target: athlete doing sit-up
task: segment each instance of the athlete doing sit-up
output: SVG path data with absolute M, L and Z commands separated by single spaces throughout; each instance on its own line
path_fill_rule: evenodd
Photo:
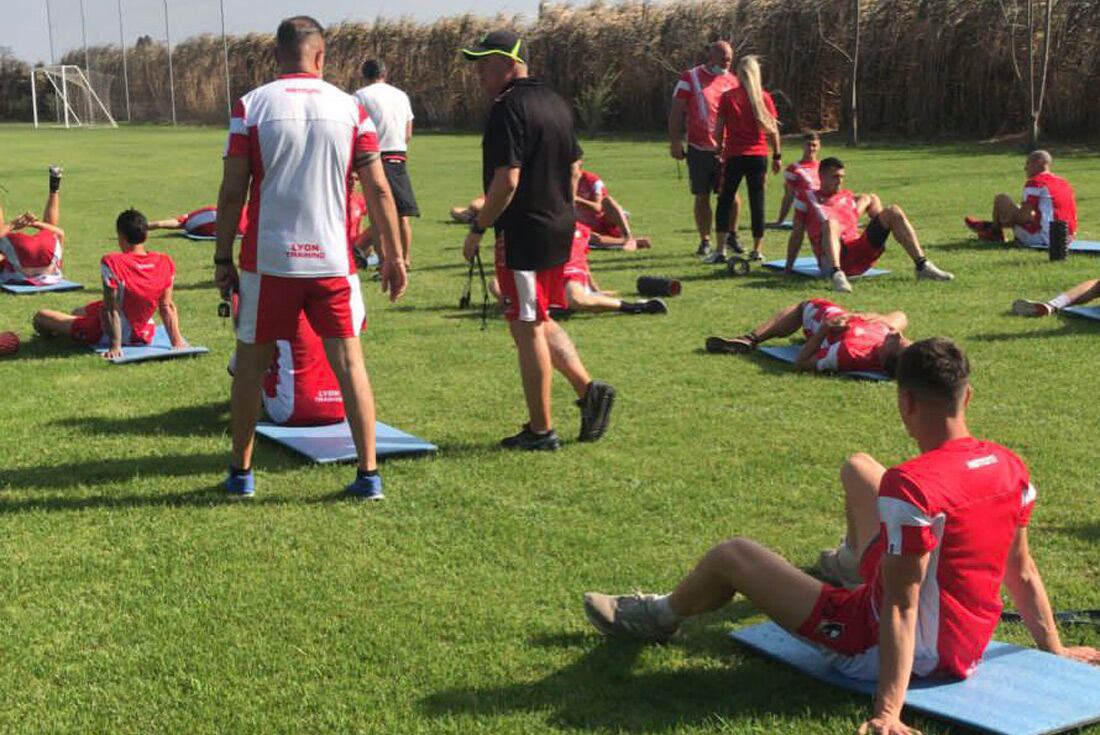
M 838 305 L 823 299 L 812 299 L 784 308 L 746 335 L 730 338 L 713 336 L 706 339 L 705 348 L 709 353 L 748 353 L 765 341 L 789 336 L 801 329 L 806 339 L 794 363 L 796 370 L 826 372 L 883 372 L 893 377 L 898 357 L 911 342 L 901 333 L 907 328 L 907 317 L 901 310 L 884 314 L 848 312 Z
M 9 222 L 5 222 L 3 210 L 0 206 L 0 283 L 19 283 L 44 286 L 57 283 L 62 280 L 62 258 L 65 233 L 59 226 L 60 206 L 59 191 L 63 169 L 53 165 L 49 169 L 49 191 L 43 215 L 40 219 L 28 211 Z M 33 235 L 22 231 L 27 228 L 38 230 Z
M 1038 569 L 1029 551 L 1027 528 L 1037 494 L 1025 463 L 1007 448 L 971 437 L 964 414 L 971 397 L 968 360 L 950 340 L 936 338 L 914 343 L 900 355 L 897 373 L 897 407 L 903 424 L 922 454 L 888 470 L 866 453 L 850 457 L 841 471 L 848 529 L 842 555 L 825 553 L 860 583 L 852 589 L 821 582 L 752 540 L 734 537 L 713 547 L 668 596 L 585 594 L 584 605 L 588 620 L 603 634 L 660 643 L 672 637 L 685 619 L 722 608 L 739 593 L 784 629 L 817 646 L 834 667 L 847 677 L 878 681 L 873 713 L 859 732 L 892 735 L 913 733 L 900 719 L 911 677 L 968 677 L 975 671 L 999 621 L 1003 605 L 1000 590 L 1004 585 L 1039 649 L 1092 664 L 1100 664 L 1100 651 L 1087 647 L 1063 647 Z
M 916 278 L 940 281 L 952 280 L 954 276 L 934 265 L 925 255 L 912 224 L 898 205 L 883 206 L 876 194 L 857 194 L 841 188 L 846 173 L 844 165 L 839 159 L 832 157 L 823 160 L 819 165 L 820 188 L 814 190 L 804 189 L 796 194 L 794 222 L 788 245 L 786 272 L 792 272 L 804 235 L 808 234 L 821 272 L 831 278 L 833 291 L 851 292 L 848 276 L 862 275 L 883 255 L 888 237 L 892 234 L 916 265 Z M 859 230 L 859 220 L 864 213 L 871 219 L 864 230 Z

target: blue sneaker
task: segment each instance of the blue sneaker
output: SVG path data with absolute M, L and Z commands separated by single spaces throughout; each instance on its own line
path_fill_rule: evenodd
M 365 500 L 380 500 L 385 499 L 382 490 L 382 480 L 381 475 L 375 475 L 358 477 L 354 482 L 345 487 L 345 494 Z
M 224 488 L 228 495 L 236 497 L 248 498 L 254 496 L 255 483 L 253 471 L 249 470 L 245 475 L 236 475 L 229 471 L 223 484 Z

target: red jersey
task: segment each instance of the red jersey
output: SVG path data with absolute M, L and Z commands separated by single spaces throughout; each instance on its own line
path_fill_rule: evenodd
M 322 340 L 311 327 L 303 311 L 299 316 L 297 331 L 293 340 L 277 340 L 275 353 L 264 380 L 262 397 L 265 410 L 270 419 L 277 424 L 295 426 L 321 425 L 341 422 L 345 417 L 340 386 L 327 360 Z
M 812 160 L 810 161 L 801 161 L 788 165 L 784 172 L 785 183 L 797 192 L 804 189 L 815 190 L 820 189 L 819 168 L 819 161 Z
M 362 220 L 367 213 L 367 204 L 364 195 L 357 190 L 352 192 L 349 198 L 348 209 L 348 237 L 349 243 L 353 243 L 360 233 Z
M 590 250 L 591 229 L 582 223 L 577 222 L 572 243 L 570 256 L 563 269 L 563 281 L 578 281 L 587 288 L 590 284 L 590 274 L 588 260 L 588 254 Z
M 705 65 L 698 65 L 682 73 L 674 89 L 673 98 L 684 101 L 687 125 L 687 137 L 689 145 L 697 149 L 713 151 L 716 147 L 714 132 L 720 99 L 724 93 L 739 86 L 739 82 L 735 74 L 727 71 L 716 75 L 710 72 Z
M 868 320 L 859 316 L 852 316 L 839 336 L 827 336 L 815 357 L 817 370 L 823 372 L 883 372 L 883 366 L 876 352 L 892 331 L 890 326 L 879 320 Z
M 25 281 L 43 285 L 59 282 L 62 277 L 61 271 L 63 250 L 60 238 L 48 230 L 40 230 L 33 234 L 22 232 L 10 232 L 7 236 L 0 238 L 0 255 L 4 256 L 4 261 L 0 266 L 0 282 L 14 282 Z
M 808 339 L 816 334 L 822 323 L 830 319 L 847 314 L 847 311 L 838 305 L 825 299 L 811 299 L 804 303 L 802 318 L 803 334 Z
M 1025 244 L 1048 246 L 1050 224 L 1054 219 L 1066 221 L 1068 229 L 1068 239 L 1071 243 L 1077 230 L 1077 218 L 1075 196 L 1072 186 L 1063 178 L 1049 172 L 1043 172 L 1031 178 L 1025 183 L 1023 195 L 1024 201 L 1036 211 L 1029 224 L 1014 227 L 1016 239 Z
M 179 224 L 190 235 L 201 237 L 216 237 L 217 208 L 213 206 L 206 206 L 178 217 Z M 247 228 L 247 206 L 242 208 L 237 234 L 242 235 Z
M 577 220 L 582 223 L 596 233 L 613 237 L 621 237 L 622 233 L 619 227 L 609 219 L 604 211 L 597 213 L 587 206 L 575 205 Z M 602 204 L 609 194 L 607 187 L 598 175 L 592 172 L 582 170 L 577 187 L 577 197 L 590 201 Z
M 117 290 L 122 320 L 122 343 L 127 344 L 147 344 L 152 341 L 155 330 L 153 316 L 165 293 L 172 287 L 175 271 L 174 263 L 170 257 L 161 253 L 149 251 L 143 254 L 117 252 L 104 255 L 101 261 L 101 274 L 104 285 Z
M 723 94 L 719 104 L 718 115 L 724 119 L 724 134 L 723 157 L 727 159 L 736 156 L 768 156 L 768 147 L 764 131 L 756 119 L 746 90 L 739 86 Z M 762 96 L 766 109 L 778 120 L 778 114 L 771 96 L 767 91 L 762 91 Z
M 796 221 L 801 218 L 816 255 L 820 256 L 822 249 L 821 241 L 822 227 L 826 221 L 835 220 L 841 225 L 841 242 L 847 244 L 859 239 L 862 233 L 859 228 L 859 212 L 853 193 L 848 190 L 840 190 L 828 198 L 819 190 L 802 189 L 797 192 L 794 202 L 795 216 Z
M 860 573 L 869 584 L 876 619 L 884 596 L 879 566 L 884 555 L 931 555 L 925 580 L 920 591 L 913 672 L 922 677 L 937 671 L 964 678 L 976 668 L 999 620 L 1002 607 L 1000 592 L 1007 556 L 1018 528 L 1028 525 L 1036 494 L 1024 462 L 1009 450 L 995 443 L 966 438 L 946 442 L 937 448 L 888 470 L 880 483 L 878 502 L 881 532 L 861 560 Z

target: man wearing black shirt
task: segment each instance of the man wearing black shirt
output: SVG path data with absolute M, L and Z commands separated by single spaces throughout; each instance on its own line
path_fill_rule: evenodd
M 461 50 L 466 59 L 476 62 L 481 87 L 494 100 L 483 136 L 483 177 L 486 199 L 467 236 L 463 255 L 471 260 L 478 251 L 483 234 L 491 226 L 495 227 L 495 263 L 505 311 L 517 349 L 529 420 L 519 433 L 503 440 L 504 447 L 529 450 L 556 450 L 560 443 L 552 425 L 550 394 L 553 368 L 563 373 L 576 391 L 582 418 L 579 441 L 595 441 L 605 433 L 616 391 L 608 384 L 591 380 L 567 333 L 548 317 L 549 306 L 565 306 L 563 269 L 570 253 L 575 220 L 574 197 L 581 155 L 569 106 L 543 82 L 528 76 L 523 41 L 511 31 L 495 31 L 484 36 L 473 48 Z

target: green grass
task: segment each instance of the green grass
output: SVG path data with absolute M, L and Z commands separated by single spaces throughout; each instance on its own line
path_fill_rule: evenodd
M 732 626 L 759 619 L 745 603 L 691 623 L 674 645 L 649 649 L 602 642 L 586 625 L 579 601 L 584 590 L 668 589 L 711 543 L 734 534 L 754 537 L 806 567 L 843 533 L 837 471 L 846 454 L 866 449 L 889 465 L 916 451 L 896 417 L 892 387 L 793 374 L 758 359 L 711 357 L 700 351 L 706 334 L 744 331 L 782 305 L 823 293 L 819 283 L 758 275 L 731 281 L 694 261 L 689 196 L 660 142 L 600 140 L 586 144 L 586 158 L 657 246 L 645 255 L 593 254 L 594 272 L 604 287 L 631 293 L 638 274 L 675 275 L 686 283 L 667 317 L 577 317 L 566 323 L 592 373 L 615 384 L 621 397 L 608 438 L 593 446 L 569 442 L 557 456 L 530 456 L 499 452 L 495 443 L 524 420 L 514 352 L 502 321 L 481 332 L 476 315 L 455 310 L 466 272 L 458 250 L 464 230 L 442 222 L 448 207 L 469 197 L 480 184 L 477 137 L 431 135 L 414 141 L 411 173 L 425 216 L 417 222 L 409 293 L 396 307 L 368 287 L 369 330 L 363 341 L 382 419 L 438 443 L 438 457 L 385 463 L 387 502 L 368 506 L 338 499 L 350 468 L 310 466 L 266 443 L 258 444 L 258 495 L 252 503 L 225 503 L 216 490 L 228 458 L 226 361 L 234 344 L 231 329 L 217 318 L 209 246 L 158 234 L 151 245 L 174 256 L 183 333 L 213 354 L 194 360 L 115 368 L 59 340 L 31 340 L 28 319 L 38 307 L 73 308 L 95 297 L 95 291 L 0 299 L 0 330 L 16 330 L 26 342 L 18 357 L 0 360 L 2 461 L 0 476 L 0 732 L 469 732 L 850 733 L 868 711 L 867 700 L 838 693 L 734 647 L 724 637 Z M 974 367 L 973 429 L 1022 453 L 1040 490 L 1031 541 L 1057 608 L 1100 607 L 1100 537 L 1095 448 L 1096 323 L 1056 319 L 1028 321 L 1007 315 L 1015 296 L 1047 297 L 1096 273 L 1097 261 L 1080 255 L 1052 265 L 1042 254 L 981 246 L 964 236 L 961 214 L 985 211 L 994 192 L 1020 189 L 1023 159 L 1016 153 L 970 146 L 841 148 L 826 140 L 847 162 L 850 185 L 904 205 L 934 260 L 959 276 L 951 285 L 917 283 L 896 244 L 883 259 L 893 275 L 857 285 L 843 303 L 855 309 L 907 311 L 914 336 L 951 335 L 968 348 Z M 94 287 L 99 256 L 113 247 L 113 217 L 128 205 L 160 218 L 214 202 L 224 133 L 200 128 L 41 132 L 0 126 L 6 211 L 41 208 L 48 162 L 65 163 L 62 222 L 67 231 L 66 274 Z M 1100 168 L 1094 154 L 1057 151 L 1056 169 L 1076 183 L 1084 234 L 1099 240 Z M 558 428 L 571 439 L 578 421 L 566 383 L 558 379 L 554 395 Z M 1095 631 L 1067 630 L 1069 642 L 1100 644 Z M 998 637 L 1026 641 L 1022 626 L 1001 626 Z M 778 258 L 785 236 L 770 232 L 765 249 Z M 778 181 L 770 181 L 768 214 L 778 205 Z M 925 732 L 948 731 L 918 718 Z

